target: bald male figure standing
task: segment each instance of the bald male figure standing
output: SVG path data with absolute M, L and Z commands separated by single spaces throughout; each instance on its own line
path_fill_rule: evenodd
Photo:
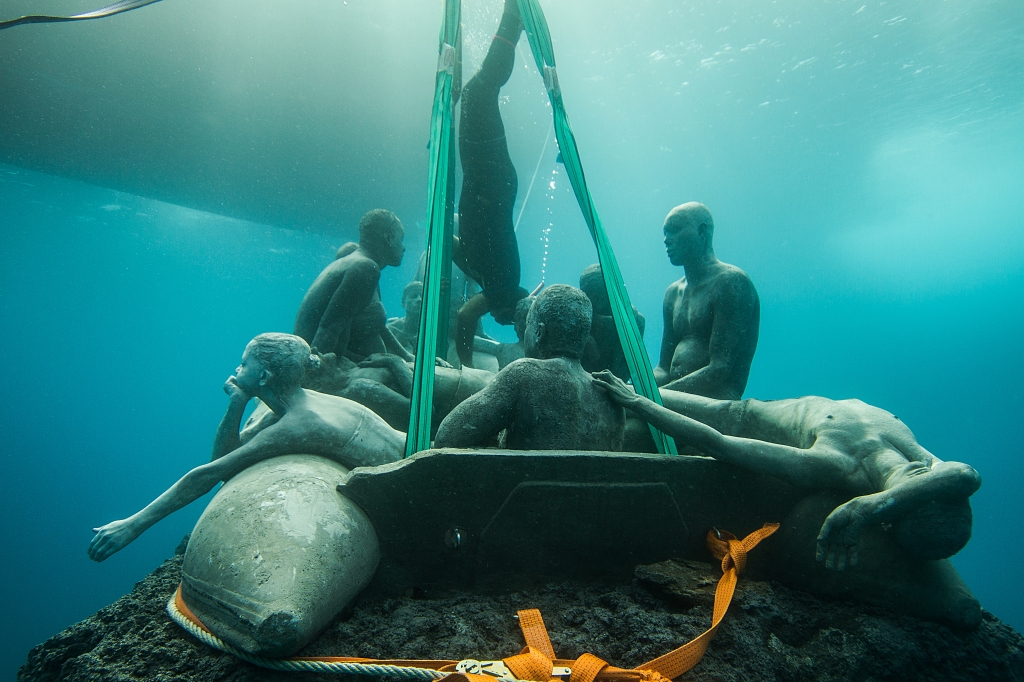
M 758 338 L 759 324 L 759 299 L 753 284 L 745 272 L 716 258 L 712 244 L 714 225 L 710 210 L 699 202 L 689 202 L 676 207 L 666 217 L 663 230 L 666 249 L 671 264 L 684 267 L 685 276 L 667 288 L 663 305 L 664 329 L 659 364 L 654 370 L 657 384 L 664 388 L 719 399 L 739 399 L 745 389 Z

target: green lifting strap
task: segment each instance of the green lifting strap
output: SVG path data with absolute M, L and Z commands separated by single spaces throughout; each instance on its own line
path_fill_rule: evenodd
M 551 105 L 556 136 L 566 171 L 580 207 L 596 246 L 616 327 L 634 386 L 638 392 L 660 405 L 662 401 L 649 358 L 641 337 L 615 256 L 587 186 L 575 139 L 564 108 L 555 67 L 555 59 L 547 23 L 538 0 L 518 0 L 518 4 L 538 70 L 542 74 Z M 677 454 L 674 440 L 652 427 L 650 427 L 660 453 Z
M 442 311 L 442 280 L 450 279 L 450 268 L 445 274 L 446 236 L 446 210 L 452 205 L 450 193 L 454 191 L 449 174 L 453 127 L 452 91 L 456 60 L 456 46 L 459 41 L 461 0 L 445 0 L 444 15 L 439 42 L 439 56 L 435 84 L 435 93 L 431 119 L 427 214 L 427 251 L 423 297 L 414 370 L 410 419 L 406 445 L 406 457 L 429 448 L 432 414 L 435 363 L 434 359 L 438 341 L 438 321 L 441 315 L 448 315 L 447 305 Z
M 22 24 L 35 23 L 54 23 L 95 19 L 110 16 L 139 8 L 160 1 L 158 0 L 121 0 L 110 5 L 88 12 L 67 16 L 41 15 L 28 15 L 5 21 L 0 21 L 0 30 Z

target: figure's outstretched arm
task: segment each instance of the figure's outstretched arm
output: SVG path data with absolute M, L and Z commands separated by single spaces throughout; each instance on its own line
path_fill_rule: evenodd
M 240 427 L 245 408 L 251 398 L 235 382 L 235 377 L 231 376 L 225 383 L 223 388 L 229 397 L 229 405 L 215 435 L 212 451 L 211 462 L 218 459 L 240 447 Z
M 453 409 L 444 419 L 439 426 L 435 440 L 435 447 L 468 447 L 483 446 L 491 443 L 496 436 L 511 423 L 518 392 L 518 373 L 513 362 L 501 372 L 479 392 L 468 398 Z
M 773 476 L 800 487 L 816 488 L 843 485 L 844 458 L 838 453 L 826 448 L 802 449 L 770 442 L 724 435 L 707 425 L 658 405 L 638 394 L 620 379 L 609 372 L 604 371 L 593 374 L 594 383 L 607 390 L 612 399 L 682 444 L 694 447 L 704 454 L 757 473 Z
M 909 512 L 932 500 L 950 501 L 969 498 L 981 486 L 981 476 L 971 467 L 965 463 L 936 461 L 932 467 L 902 479 L 897 485 L 881 492 L 857 497 L 838 507 L 825 519 L 817 540 L 817 561 L 823 561 L 827 568 L 843 571 L 847 566 L 855 566 L 858 560 L 857 545 L 863 529 L 869 524 L 893 522 Z
M 756 291 L 746 275 L 734 274 L 722 283 L 721 290 L 716 297 L 709 349 L 710 360 L 708 365 L 674 381 L 664 384 L 664 388 L 716 398 L 741 398 L 756 345 L 758 333 L 759 302 Z
M 96 533 L 88 548 L 88 554 L 94 561 L 102 561 L 131 543 L 146 530 L 162 519 L 209 492 L 220 481 L 230 478 L 258 461 L 287 453 L 289 449 L 286 442 L 271 435 L 269 426 L 265 431 L 258 433 L 252 440 L 213 462 L 194 468 L 143 509 L 126 519 L 115 521 L 94 529 Z
M 380 273 L 379 268 L 368 260 L 364 262 L 354 263 L 344 277 L 332 296 L 322 316 L 310 346 L 318 348 L 326 352 L 335 352 L 338 356 L 343 355 L 347 347 L 353 320 L 370 302 L 377 289 Z
M 473 342 L 476 329 L 481 317 L 490 310 L 490 304 L 486 297 L 483 293 L 479 293 L 468 300 L 460 309 L 457 316 L 456 341 L 456 347 L 458 355 L 463 366 L 472 368 Z

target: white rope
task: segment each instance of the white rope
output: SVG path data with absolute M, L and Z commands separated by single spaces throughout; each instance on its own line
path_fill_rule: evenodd
M 540 166 L 543 161 L 545 152 L 550 141 L 553 130 L 553 119 L 548 131 L 529 186 L 526 194 L 521 205 L 520 211 L 514 226 L 514 232 L 518 231 L 519 224 L 533 188 L 539 171 Z
M 451 674 L 432 669 L 403 666 L 345 662 L 333 662 L 309 660 L 271 659 L 249 654 L 236 648 L 200 627 L 178 610 L 174 595 L 167 604 L 168 615 L 180 626 L 202 642 L 211 647 L 232 655 L 242 660 L 261 667 L 280 671 L 311 672 L 376 676 L 390 676 L 408 679 L 436 680 L 446 677 Z

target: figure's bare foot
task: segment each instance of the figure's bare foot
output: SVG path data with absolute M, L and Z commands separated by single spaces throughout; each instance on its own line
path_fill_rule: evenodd
M 93 529 L 96 533 L 87 550 L 90 558 L 95 561 L 101 562 L 122 549 L 136 539 L 139 535 L 132 522 L 126 519 L 112 522 L 100 527 Z

